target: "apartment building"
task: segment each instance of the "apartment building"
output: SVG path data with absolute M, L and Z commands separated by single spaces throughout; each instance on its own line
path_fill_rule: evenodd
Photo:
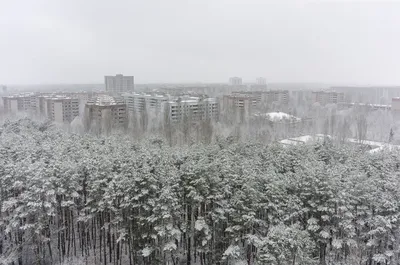
M 43 103 L 42 108 L 43 114 L 49 119 L 57 123 L 69 123 L 73 121 L 75 117 L 79 116 L 79 99 L 69 97 L 61 96 L 44 96 L 39 98 L 41 98 Z
M 313 97 L 313 101 L 322 104 L 320 105 L 332 104 L 336 104 L 344 102 L 344 94 L 343 92 L 325 91 L 314 91 L 313 93 L 312 91 Z
M 254 111 L 256 107 L 257 107 L 259 103 L 259 99 L 258 95 L 254 95 L 250 93 L 244 94 L 235 93 L 231 95 L 223 95 L 223 110 L 225 115 L 229 117 L 230 116 L 234 118 L 238 122 L 243 122 L 247 120 Z
M 266 78 L 262 77 L 258 77 L 256 80 L 256 85 L 265 85 L 265 87 L 267 83 Z
M 108 131 L 115 128 L 125 128 L 128 122 L 127 111 L 127 106 L 122 98 L 113 97 L 108 95 L 100 95 L 95 98 L 90 99 L 85 106 L 85 113 L 84 117 L 85 127 L 87 130 L 96 125 L 98 129 L 102 131 Z
M 106 91 L 112 93 L 133 92 L 134 90 L 134 76 L 123 76 L 122 74 L 118 74 L 115 76 L 105 76 L 105 87 Z
M 218 120 L 219 116 L 219 104 L 218 99 L 214 98 L 209 98 L 195 97 L 183 96 L 185 97 L 180 97 L 174 100 L 168 101 L 165 105 L 165 111 L 167 111 L 169 119 L 174 122 L 181 121 L 186 118 L 192 121 L 197 121 L 209 119 L 214 120 Z
M 229 80 L 229 85 L 234 86 L 242 85 L 242 78 L 238 77 L 230 77 Z
M 247 95 L 255 98 L 257 102 L 257 103 L 264 104 L 270 104 L 274 102 L 276 102 L 283 105 L 287 105 L 289 102 L 289 91 L 287 90 L 267 90 L 265 91 L 236 91 L 232 92 L 232 95 Z
M 36 94 L 32 93 L 26 93 L 24 94 L 20 94 L 9 96 L 4 96 L 3 99 L 3 104 L 5 113 L 12 113 L 14 114 L 20 112 L 29 112 L 31 111 L 32 97 Z
M 163 94 L 149 94 L 141 93 L 143 94 L 135 93 L 126 93 L 122 95 L 122 96 L 125 101 L 127 108 L 129 112 L 133 112 L 140 113 L 146 111 L 150 111 L 158 114 L 163 112 L 165 103 L 170 100 L 170 96 Z

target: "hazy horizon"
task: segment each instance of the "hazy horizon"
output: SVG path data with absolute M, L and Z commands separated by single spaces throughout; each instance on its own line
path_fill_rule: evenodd
M 268 82 L 367 85 L 400 84 L 399 66 L 400 56 L 400 16 L 400 3 L 372 3 L 340 1 L 301 1 L 291 2 L 252 0 L 209 0 L 186 2 L 178 0 L 164 1 L 159 0 L 147 1 L 83 1 L 40 0 L 34 1 L 5 1 L 0 12 L 0 33 L 6 41 L 0 42 L 0 84 L 81 84 L 102 83 L 104 75 L 122 74 L 135 76 L 135 82 L 139 84 L 154 83 L 204 83 L 227 82 L 230 76 L 241 76 L 245 82 L 254 81 L 257 76 L 265 77 Z

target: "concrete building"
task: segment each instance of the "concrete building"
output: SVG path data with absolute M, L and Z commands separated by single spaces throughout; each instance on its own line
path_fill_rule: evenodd
M 233 77 L 229 78 L 229 85 L 234 86 L 238 86 L 242 85 L 242 78 L 238 77 Z
M 266 87 L 267 81 L 266 83 L 266 78 L 262 77 L 258 77 L 256 80 L 256 85 L 265 85 Z
M 233 122 L 244 122 L 248 120 L 250 116 L 256 109 L 259 103 L 259 98 L 257 95 L 247 94 L 242 94 L 237 93 L 230 95 L 223 95 L 223 110 L 225 117 Z
M 165 103 L 171 99 L 168 95 L 161 94 L 131 93 L 126 93 L 122 95 L 128 108 L 129 112 L 133 112 L 140 113 L 144 111 L 152 111 L 155 113 L 159 113 L 163 112 Z
M 289 102 L 289 91 L 287 90 L 269 90 L 267 91 L 261 91 L 261 102 L 266 103 L 271 103 L 276 102 L 283 105 L 287 105 Z
M 168 114 L 168 118 L 173 122 L 183 121 L 185 118 L 189 119 L 194 122 L 197 121 L 210 119 L 213 120 L 218 120 L 219 116 L 219 101 L 215 98 L 209 98 L 193 97 L 185 96 L 172 100 L 168 101 L 165 105 L 165 110 Z
M 31 105 L 32 97 L 36 94 L 32 93 L 27 93 L 23 94 L 19 94 L 10 96 L 4 96 L 3 99 L 3 104 L 5 113 L 15 113 L 13 114 L 20 112 L 30 112 L 31 110 Z
M 133 92 L 134 90 L 134 76 L 123 76 L 122 74 L 118 74 L 115 76 L 105 76 L 105 87 L 106 91 L 112 93 Z
M 101 95 L 88 101 L 85 106 L 84 124 L 86 130 L 95 128 L 99 132 L 109 132 L 115 128 L 126 128 L 128 123 L 127 110 L 126 104 L 122 98 L 118 98 L 106 95 Z
M 313 101 L 322 104 L 320 105 L 332 104 L 336 104 L 344 102 L 344 94 L 343 92 L 323 91 L 314 91 L 313 94 Z
M 79 116 L 79 99 L 69 97 L 61 96 L 43 96 L 43 107 L 44 115 L 49 119 L 57 123 L 69 123 L 73 121 L 75 117 Z
M 270 104 L 274 102 L 276 102 L 283 105 L 287 105 L 289 101 L 289 91 L 287 90 L 268 90 L 266 91 L 236 91 L 232 92 L 232 95 L 248 95 L 256 98 L 257 102 L 257 103 L 264 104 Z

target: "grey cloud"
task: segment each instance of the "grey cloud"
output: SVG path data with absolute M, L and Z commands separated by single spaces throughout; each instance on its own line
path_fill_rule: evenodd
M 27 1 L 3 1 L 0 13 L 0 83 L 101 83 L 104 74 L 120 73 L 136 75 L 136 82 L 187 82 L 192 81 L 225 82 L 229 76 L 238 75 L 252 82 L 257 76 L 265 76 L 269 81 L 379 84 L 399 84 L 400 38 L 400 5 L 393 3 L 368 4 L 360 2 L 297 1 L 219 0 L 185 1 L 181 0 L 117 1 L 39 0 Z

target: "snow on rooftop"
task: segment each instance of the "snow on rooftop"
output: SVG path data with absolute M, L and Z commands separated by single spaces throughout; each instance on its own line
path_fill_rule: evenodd
M 256 114 L 253 116 L 263 117 L 263 116 L 268 118 L 271 121 L 291 120 L 297 120 L 297 121 L 301 120 L 301 119 L 292 115 L 282 112 L 268 112 L 270 113 Z

